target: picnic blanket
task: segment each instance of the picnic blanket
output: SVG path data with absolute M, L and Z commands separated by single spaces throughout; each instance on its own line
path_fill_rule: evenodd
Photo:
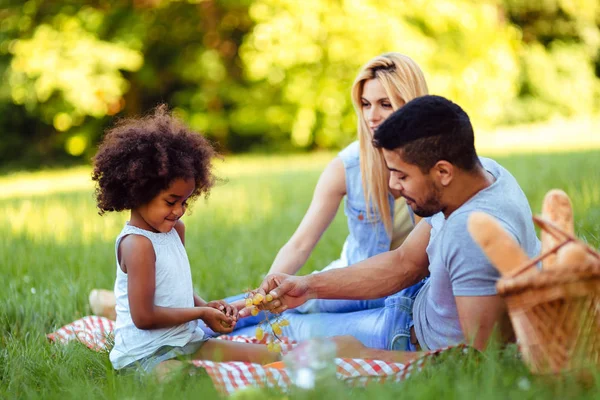
M 206 370 L 217 390 L 223 394 L 231 394 L 238 390 L 253 386 L 278 388 L 285 392 L 291 387 L 291 381 L 287 369 L 270 368 L 263 365 L 245 362 L 219 362 L 199 360 L 193 360 L 192 365 Z M 351 386 L 365 386 L 372 383 L 399 382 L 407 378 L 412 374 L 421 370 L 435 356 L 450 349 L 451 347 L 429 352 L 422 357 L 407 364 L 387 362 L 379 360 L 336 358 L 335 363 L 337 367 L 337 378 Z M 96 351 L 106 351 L 110 348 L 111 338 L 114 328 L 115 322 L 104 317 L 94 316 L 86 316 L 62 327 L 56 331 L 47 335 L 49 340 L 57 343 L 80 342 L 89 348 Z M 250 343 L 266 343 L 267 336 L 260 341 L 253 337 L 234 335 L 223 335 L 216 339 Z M 290 351 L 297 343 L 285 337 L 281 337 L 282 354 Z

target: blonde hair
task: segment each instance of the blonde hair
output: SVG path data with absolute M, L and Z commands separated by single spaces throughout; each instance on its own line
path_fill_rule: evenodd
M 381 216 L 387 233 L 391 238 L 392 232 L 392 222 L 388 194 L 388 178 L 389 174 L 381 150 L 374 147 L 371 142 L 372 136 L 369 128 L 363 116 L 361 100 L 364 84 L 368 80 L 377 79 L 384 89 L 391 103 L 393 109 L 396 110 L 412 99 L 428 94 L 428 88 L 423 74 L 420 68 L 410 57 L 397 53 L 385 53 L 371 60 L 363 66 L 352 86 L 352 101 L 358 117 L 358 124 L 357 128 L 360 146 L 360 165 L 363 189 L 367 206 L 367 218 L 373 219 L 377 214 Z M 374 210 L 375 216 L 370 210 Z

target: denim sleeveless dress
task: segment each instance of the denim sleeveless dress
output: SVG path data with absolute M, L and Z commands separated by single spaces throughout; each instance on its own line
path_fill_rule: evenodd
M 344 164 L 347 194 L 345 200 L 344 211 L 347 218 L 349 233 L 342 250 L 340 266 L 352 265 L 366 259 L 390 250 L 391 237 L 387 233 L 382 219 L 374 213 L 371 207 L 369 219 L 367 215 L 367 205 L 365 201 L 360 164 L 359 142 L 356 141 L 340 152 L 339 156 Z M 388 200 L 392 221 L 394 218 L 394 197 L 388 193 Z M 414 225 L 414 217 L 411 211 L 411 218 Z

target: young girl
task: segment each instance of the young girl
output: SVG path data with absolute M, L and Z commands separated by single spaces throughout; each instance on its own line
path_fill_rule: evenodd
M 187 129 L 183 124 L 168 114 L 165 106 L 159 106 L 153 115 L 142 119 L 124 120 L 107 133 L 94 159 L 93 180 L 97 183 L 96 194 L 100 216 L 108 211 L 130 210 L 130 219 L 116 239 L 116 280 L 114 288 L 116 303 L 115 345 L 110 354 L 110 359 L 115 369 L 138 367 L 147 372 L 151 371 L 161 363 L 180 357 L 226 361 L 274 362 L 280 358 L 279 354 L 268 352 L 266 346 L 238 343 L 208 339 L 198 325 L 200 319 L 216 332 L 230 333 L 237 322 L 237 311 L 223 300 L 207 302 L 194 294 L 189 263 L 185 249 L 185 227 L 181 219 L 189 203 L 202 194 L 207 194 L 215 181 L 211 171 L 211 159 L 216 155 L 208 141 L 200 135 Z

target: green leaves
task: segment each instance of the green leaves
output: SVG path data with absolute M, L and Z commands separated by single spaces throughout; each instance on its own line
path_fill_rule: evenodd
M 63 17 L 54 26 L 43 24 L 36 27 L 32 39 L 18 39 L 11 47 L 12 58 L 10 78 L 12 99 L 17 104 L 26 104 L 33 108 L 57 101 L 65 102 L 62 113 L 56 113 L 53 118 L 53 126 L 60 131 L 65 131 L 77 123 L 77 119 L 87 115 L 97 117 L 118 112 L 121 108 L 121 99 L 129 84 L 119 70 L 137 71 L 143 63 L 143 55 L 122 45 L 100 40 L 93 34 L 84 30 L 80 21 L 75 17 Z M 56 93 L 60 99 L 50 99 Z
M 0 159 L 24 161 L 25 153 L 31 162 L 46 163 L 66 162 L 90 157 L 105 127 L 111 123 L 113 115 L 138 115 L 165 101 L 192 126 L 218 142 L 226 150 L 339 148 L 356 138 L 356 116 L 350 100 L 350 88 L 362 64 L 382 52 L 398 51 L 412 57 L 423 69 L 431 92 L 452 98 L 467 111 L 478 128 L 548 119 L 555 116 L 575 116 L 597 112 L 600 96 L 598 53 L 600 49 L 600 7 L 596 0 L 548 0 L 540 2 L 521 0 L 493 0 L 473 1 L 451 0 L 353 0 L 335 1 L 313 0 L 208 0 L 116 1 L 91 3 L 78 0 L 10 2 L 0 10 L 0 109 L 9 110 L 0 116 Z M 13 151 L 24 144 L 32 145 L 27 151 Z

